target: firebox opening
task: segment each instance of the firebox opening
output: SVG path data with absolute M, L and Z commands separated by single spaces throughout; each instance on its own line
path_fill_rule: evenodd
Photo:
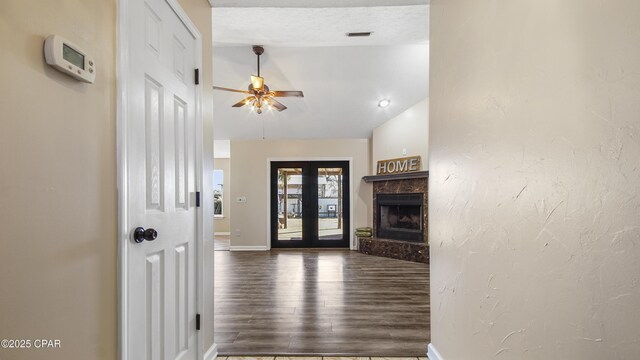
M 381 238 L 419 242 L 423 241 L 423 194 L 378 194 L 377 199 L 377 236 Z
M 381 216 L 380 227 L 384 229 L 403 230 L 421 230 L 421 206 L 401 205 L 383 205 L 381 208 Z

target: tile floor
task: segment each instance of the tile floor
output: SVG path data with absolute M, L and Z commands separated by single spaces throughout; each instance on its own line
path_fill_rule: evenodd
M 426 357 L 276 357 L 272 356 L 262 357 L 244 357 L 232 356 L 230 357 L 217 357 L 218 360 L 430 360 Z

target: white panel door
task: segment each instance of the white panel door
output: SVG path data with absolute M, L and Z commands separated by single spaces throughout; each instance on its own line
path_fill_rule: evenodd
M 195 83 L 196 50 L 197 40 L 174 12 L 174 2 L 168 3 L 164 0 L 125 0 L 129 9 L 127 20 L 129 29 L 127 69 L 128 95 L 125 106 L 127 135 L 125 155 L 128 181 L 127 210 L 127 223 L 131 226 L 132 237 L 127 249 L 127 263 L 126 335 L 125 351 L 129 360 L 196 359 L 196 233 L 197 219 L 195 199 L 196 184 Z M 139 243 L 133 240 L 137 226 L 147 230 L 146 238 Z M 158 236 L 153 240 L 153 231 L 147 229 L 154 229 Z

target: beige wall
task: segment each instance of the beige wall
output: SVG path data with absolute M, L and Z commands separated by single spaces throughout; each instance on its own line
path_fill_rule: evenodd
M 429 145 L 427 140 L 429 128 L 429 99 L 428 98 L 419 102 L 402 113 L 379 126 L 373 130 L 372 141 L 372 170 L 375 174 L 377 161 L 402 157 L 420 155 L 422 160 L 422 170 L 428 170 L 428 151 Z M 406 155 L 402 154 L 406 148 Z
M 116 190 L 115 1 L 98 1 L 66 0 L 62 1 L 4 0 L 0 6 L 1 69 L 0 98 L 0 233 L 2 248 L 0 252 L 0 338 L 21 339 L 48 338 L 62 340 L 62 350 L 0 350 L 1 359 L 115 359 L 117 331 L 116 227 L 117 201 Z M 43 60 L 43 43 L 45 36 L 56 33 L 68 38 L 87 49 L 94 57 L 97 65 L 96 82 L 91 85 L 80 83 L 50 68 Z
M 433 0 L 431 12 L 430 215 L 432 311 L 432 342 L 445 360 L 491 359 L 640 359 L 640 86 L 640 2 L 587 0 L 541 1 Z
M 214 158 L 214 169 L 223 171 L 223 218 L 216 217 L 214 223 L 214 228 L 216 233 L 223 233 L 230 232 L 230 216 L 231 212 L 230 208 L 231 204 L 231 198 L 230 191 L 231 187 L 230 176 L 230 158 Z
M 0 359 L 117 359 L 117 264 L 116 114 L 116 78 L 115 74 L 116 38 L 116 1 L 61 0 L 57 1 L 4 0 L 0 6 L 0 43 L 4 49 L 0 54 L 0 220 L 0 265 L 0 338 L 23 339 L 47 338 L 62 340 L 62 350 L 0 350 Z M 81 84 L 45 65 L 42 52 L 44 37 L 55 33 L 64 36 L 90 51 L 98 64 L 95 84 Z M 203 34 L 204 54 L 211 54 L 210 8 L 206 0 L 180 0 Z M 204 70 L 204 116 L 211 120 L 211 59 L 206 55 Z M 212 343 L 212 318 L 204 321 L 207 344 Z M 208 123 L 205 135 L 205 144 L 211 144 L 212 127 Z
M 346 139 L 338 140 L 231 140 L 231 199 L 231 227 L 232 231 L 231 246 L 266 246 L 268 229 L 267 220 L 267 203 L 269 194 L 268 189 L 267 158 L 338 158 L 353 157 L 353 162 L 352 166 L 353 220 L 354 227 L 366 226 L 371 225 L 372 219 L 371 205 L 372 199 L 372 187 L 361 180 L 362 176 L 368 175 L 370 170 L 369 139 Z M 239 204 L 235 202 L 236 197 L 247 197 L 247 202 Z

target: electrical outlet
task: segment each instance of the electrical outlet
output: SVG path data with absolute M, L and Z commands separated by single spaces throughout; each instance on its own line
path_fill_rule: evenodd
M 402 150 L 402 155 L 405 156 L 407 155 L 407 150 L 408 149 L 404 148 Z
M 247 202 L 247 198 L 245 197 L 237 197 L 236 200 L 237 203 L 245 203 Z

